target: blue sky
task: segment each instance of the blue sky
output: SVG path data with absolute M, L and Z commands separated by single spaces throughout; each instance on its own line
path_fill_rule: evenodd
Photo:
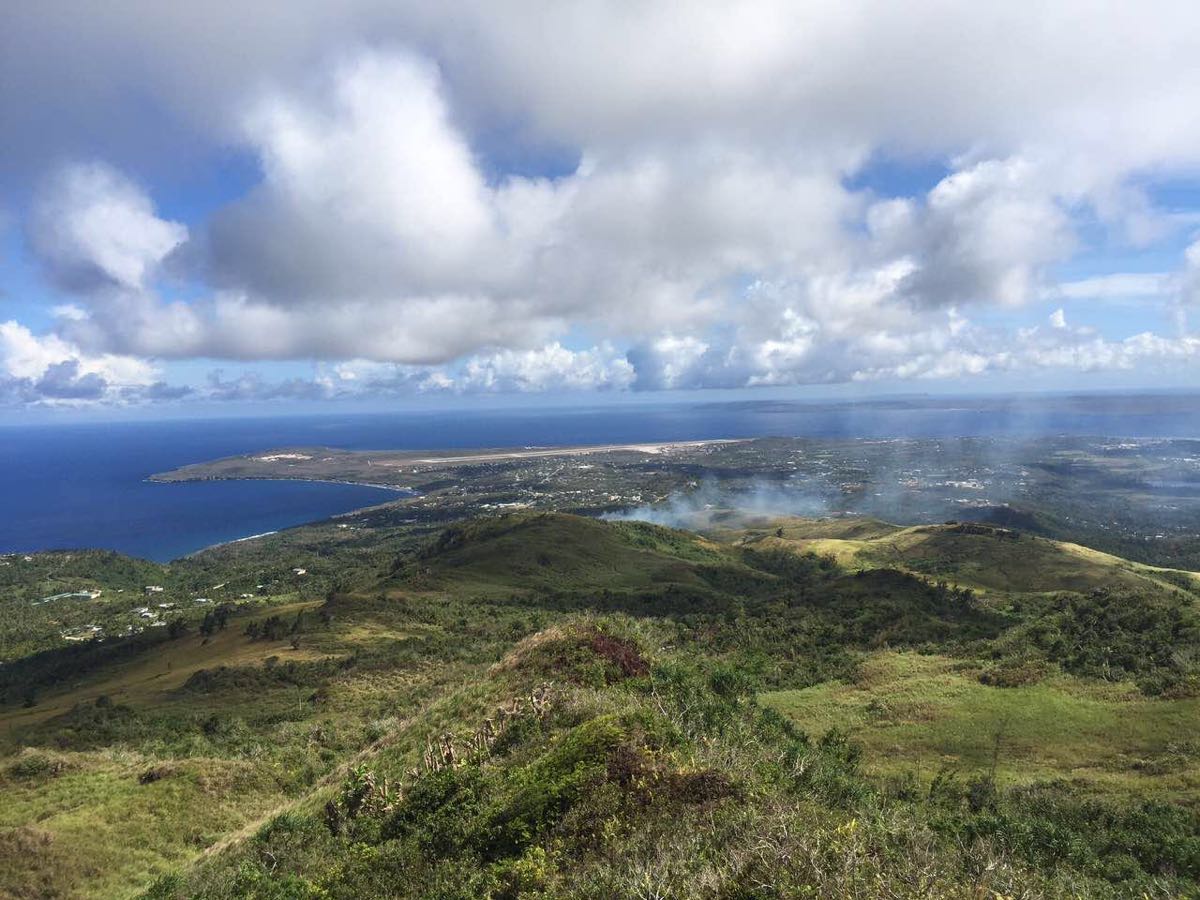
M 1194 308 L 1200 297 L 1200 138 L 1192 109 L 1200 88 L 1200 16 L 1187 4 L 1160 2 L 1140 14 L 1063 0 L 1031 8 L 763 1 L 746 7 L 497 4 L 207 4 L 203 8 L 119 0 L 63 26 L 56 3 L 20 7 L 1 36 L 0 118 L 8 124 L 0 166 L 0 403 L 12 416 L 197 415 L 219 410 L 293 410 L 709 396 L 860 396 L 874 394 L 1194 387 L 1200 351 Z

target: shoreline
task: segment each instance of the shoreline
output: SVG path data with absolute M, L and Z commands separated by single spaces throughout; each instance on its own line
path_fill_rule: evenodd
M 533 447 L 498 451 L 486 449 L 478 453 L 468 453 L 451 456 L 438 456 L 380 462 L 376 464 L 390 468 L 418 465 L 461 464 L 565 456 L 582 456 L 594 453 L 635 452 L 656 455 L 673 450 L 749 442 L 753 438 L 719 438 L 687 441 L 644 442 L 625 444 L 549 447 Z M 143 481 L 149 483 L 171 485 L 206 482 L 267 481 L 332 484 L 373 488 L 409 497 L 419 497 L 423 493 L 412 488 L 397 485 L 339 479 L 281 475 L 228 475 L 210 474 L 192 477 L 168 478 L 176 470 L 148 475 Z M 322 518 L 299 523 L 281 528 L 210 544 L 185 554 L 181 558 L 190 558 L 205 552 L 273 535 L 296 528 L 312 526 L 361 513 L 367 510 L 397 502 L 398 498 L 354 508 Z M 352 454 L 368 454 L 390 452 L 401 453 L 413 451 L 343 451 Z M 221 461 L 215 460 L 192 465 L 200 467 Z M 238 458 L 261 459 L 246 455 Z
M 277 529 L 237 538 L 231 540 L 218 542 L 201 548 L 179 558 L 187 558 L 195 556 L 210 550 L 250 541 L 276 534 L 285 529 Z
M 466 465 L 477 463 L 626 452 L 655 456 L 673 451 L 721 445 L 753 442 L 754 438 L 717 438 L 686 441 L 667 441 L 593 445 L 539 446 L 517 448 L 482 448 L 476 450 L 433 451 L 432 455 L 415 455 L 425 451 L 403 450 L 328 450 L 345 458 L 366 458 L 369 465 L 392 469 L 399 469 L 412 466 Z M 264 451 L 265 455 L 243 454 L 195 463 L 147 476 L 146 482 L 173 484 L 191 482 L 229 480 L 270 480 L 319 482 L 357 485 L 395 491 L 405 491 L 410 489 L 390 484 L 286 474 L 239 474 L 227 476 L 213 473 L 192 475 L 186 472 L 233 461 L 270 464 L 286 457 L 278 455 L 288 453 L 288 448 L 275 451 Z
M 321 518 L 284 526 L 280 528 L 206 545 L 177 558 L 190 558 L 208 551 L 274 535 L 297 528 L 313 526 L 347 516 L 355 515 L 364 511 L 383 506 L 396 501 L 388 500 L 381 503 L 357 507 Z M 396 486 L 328 479 L 282 478 L 252 477 L 190 479 L 186 481 L 154 481 L 153 477 L 144 480 L 148 482 L 167 484 L 197 483 L 205 481 L 276 481 L 306 483 L 321 483 L 374 488 L 415 497 L 421 495 L 418 491 Z
M 451 456 L 436 456 L 380 462 L 376 464 L 390 468 L 418 465 L 461 464 L 566 456 L 583 456 L 595 453 L 634 452 L 656 455 L 673 450 L 749 442 L 751 438 L 720 438 L 688 441 L 670 441 L 604 445 L 549 447 L 534 447 L 499 451 L 487 450 L 477 453 L 461 453 Z M 269 481 L 332 484 L 373 488 L 409 497 L 421 497 L 421 492 L 411 488 L 395 485 L 342 479 L 279 475 L 238 475 L 224 476 L 213 474 L 194 477 L 168 478 L 171 472 L 151 474 L 143 480 L 149 483 L 172 485 L 210 481 Z M 281 528 L 206 545 L 179 558 L 190 558 L 208 551 L 277 534 L 295 528 L 311 526 L 359 513 L 397 501 L 387 500 L 381 503 L 358 507 L 320 519 L 316 519 Z M 402 453 L 407 451 L 345 451 L 354 454 L 368 454 L 386 452 Z
M 200 477 L 173 479 L 158 478 L 152 475 L 142 480 L 146 483 L 172 485 L 209 482 L 254 481 L 270 481 L 327 484 L 370 488 L 419 497 L 420 492 L 403 486 L 355 481 L 342 479 L 295 477 L 260 475 L 248 475 L 226 476 L 213 475 Z

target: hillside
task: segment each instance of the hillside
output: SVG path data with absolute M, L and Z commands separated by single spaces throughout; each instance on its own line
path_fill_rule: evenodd
M 397 573 L 404 579 L 430 587 L 465 589 L 488 594 L 517 590 L 526 593 L 551 591 L 642 590 L 670 585 L 700 589 L 705 581 L 700 575 L 706 566 L 734 565 L 732 559 L 717 546 L 695 535 L 636 523 L 607 523 L 591 518 L 553 513 L 520 513 L 448 527 L 431 546 Z
M 189 608 L 177 628 L 28 654 L 0 668 L 8 700 L 0 712 L 0 896 L 347 897 L 1182 896 L 1200 879 L 1200 756 L 1196 750 L 1198 628 L 1192 599 L 1115 583 L 1100 593 L 1038 594 L 1006 607 L 858 550 L 842 559 L 807 552 L 816 540 L 870 545 L 919 531 L 861 521 L 772 524 L 771 528 L 709 535 L 551 513 L 519 513 L 453 524 L 422 538 L 318 528 L 258 549 L 239 546 L 163 571 L 163 579 L 247 578 L 306 558 L 321 582 L 319 597 L 280 592 L 230 604 L 220 624 Z
M 857 517 L 820 520 L 789 519 L 771 523 L 771 527 L 736 536 L 741 540 L 830 556 L 851 569 L 892 567 L 987 592 L 1026 594 L 1066 591 L 1081 593 L 1103 589 L 1151 593 L 1200 592 L 1200 574 L 1149 566 L 1067 542 L 1057 541 L 1011 529 L 979 523 L 954 523 L 901 527 Z

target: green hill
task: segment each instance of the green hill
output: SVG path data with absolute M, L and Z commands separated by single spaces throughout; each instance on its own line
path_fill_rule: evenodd
M 850 568 L 893 567 L 984 591 L 1016 593 L 1079 592 L 1110 589 L 1158 594 L 1183 590 L 1193 593 L 1200 591 L 1200 574 L 1142 565 L 1072 543 L 1056 541 L 1006 528 L 978 523 L 952 523 L 903 528 L 867 519 L 845 518 L 824 520 L 784 520 L 772 526 L 779 532 L 760 531 L 738 537 L 831 556 Z
M 424 536 L 312 534 L 311 565 L 325 587 L 318 598 L 283 593 L 231 605 L 221 626 L 190 609 L 181 628 L 28 653 L 0 667 L 0 793 L 0 896 L 301 897 L 1184 897 L 1200 880 L 1200 770 L 1195 743 L 1198 629 L 1192 597 L 1122 561 L 1089 563 L 1129 575 L 1099 593 L 1033 594 L 1005 605 L 920 571 L 920 553 L 965 567 L 970 549 L 1007 541 L 1036 549 L 1033 564 L 1076 558 L 1064 545 L 940 528 L 924 532 L 862 520 L 772 523 L 769 528 L 699 535 L 637 523 L 610 523 L 561 514 L 524 513 L 460 523 Z M 270 545 L 231 549 L 164 572 L 164 579 L 272 572 L 295 559 Z M 891 541 L 910 554 L 897 562 L 876 545 Z M 843 554 L 805 552 L 838 541 Z
M 721 549 L 693 534 L 637 523 L 606 523 L 595 519 L 559 513 L 521 513 L 451 526 L 415 560 L 405 560 L 397 572 L 400 583 L 443 588 L 467 589 L 489 594 L 515 590 L 523 592 L 556 591 L 634 590 L 672 584 L 696 588 L 704 583 L 696 573 L 701 566 L 729 564 L 729 558 Z

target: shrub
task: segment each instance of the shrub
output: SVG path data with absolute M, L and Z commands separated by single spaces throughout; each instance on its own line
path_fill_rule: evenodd
M 795 787 L 816 796 L 829 803 L 840 805 L 865 798 L 871 791 L 859 773 L 862 751 L 861 745 L 851 740 L 839 729 L 831 729 L 815 742 L 797 742 L 788 750 Z
M 1020 687 L 1036 684 L 1045 679 L 1050 673 L 1051 667 L 1042 660 L 1019 659 L 1006 659 L 984 670 L 979 676 L 979 681 L 986 685 L 1003 688 Z
M 8 775 L 13 778 L 22 779 L 48 778 L 57 776 L 70 768 L 68 761 L 59 755 L 27 748 L 8 768 Z
M 1125 881 L 1137 874 L 1178 876 L 1194 879 L 1200 876 L 1200 813 L 1170 804 L 1149 801 L 1120 803 L 1086 796 L 1065 785 L 1053 784 L 1012 790 L 977 815 L 946 821 L 942 826 L 965 836 L 997 839 L 1001 844 L 1038 867 L 1050 868 L 1064 864 L 1091 875 L 1114 881 Z

